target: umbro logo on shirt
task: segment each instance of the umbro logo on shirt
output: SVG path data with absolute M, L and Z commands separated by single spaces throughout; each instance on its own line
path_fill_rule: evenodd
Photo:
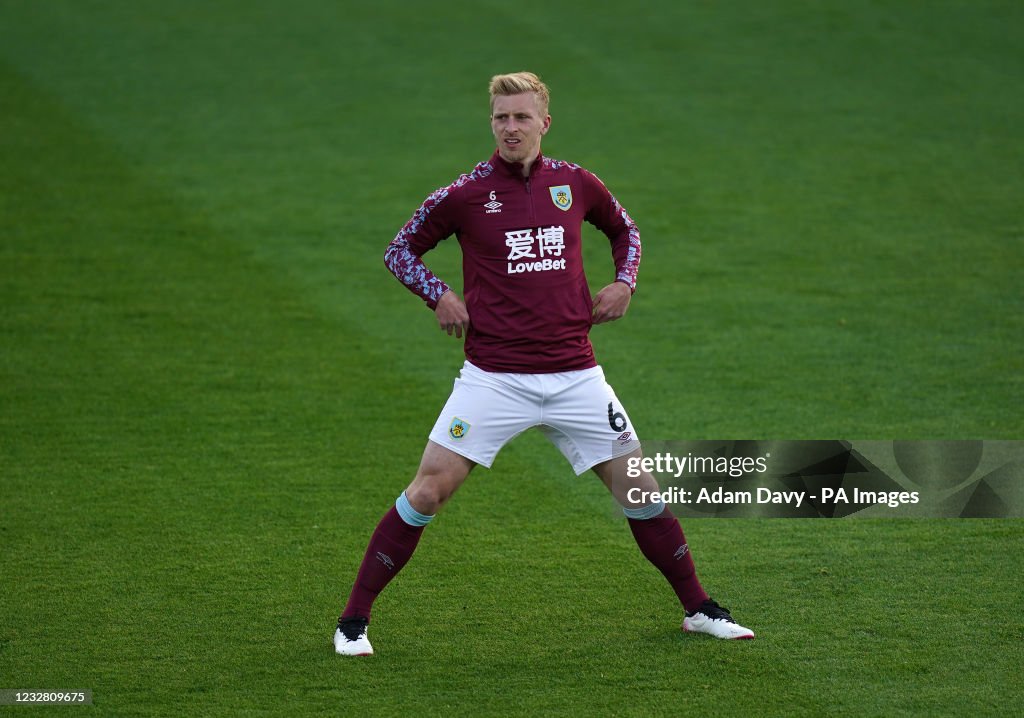
M 486 208 L 484 213 L 492 214 L 501 212 L 502 203 L 496 200 L 496 194 L 494 190 L 489 193 L 489 202 L 483 205 Z

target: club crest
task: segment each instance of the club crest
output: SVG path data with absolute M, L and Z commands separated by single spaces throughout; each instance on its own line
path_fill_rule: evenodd
M 452 421 L 449 428 L 449 434 L 454 439 L 460 439 L 464 437 L 470 428 L 470 424 L 456 417 Z
M 562 185 L 560 186 L 554 186 L 549 188 L 551 198 L 555 206 L 564 211 L 568 211 L 571 208 L 573 199 L 570 185 Z

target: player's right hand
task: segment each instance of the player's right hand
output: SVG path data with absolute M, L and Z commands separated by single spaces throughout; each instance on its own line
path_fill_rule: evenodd
M 440 328 L 450 336 L 454 333 L 457 338 L 461 338 L 464 332 L 468 332 L 470 322 L 467 307 L 454 291 L 450 290 L 443 294 L 436 304 L 435 311 Z

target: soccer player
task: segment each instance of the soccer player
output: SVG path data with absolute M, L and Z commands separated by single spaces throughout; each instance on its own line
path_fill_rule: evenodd
M 412 556 L 423 530 L 478 463 L 489 468 L 501 448 L 519 433 L 536 426 L 558 447 L 578 475 L 592 469 L 621 504 L 641 553 L 666 577 L 685 610 L 682 629 L 728 639 L 755 637 L 703 591 L 680 524 L 664 503 L 637 505 L 627 501 L 628 489 L 659 490 L 652 474 L 626 480 L 627 457 L 638 455 L 637 433 L 595 359 L 588 336 L 591 325 L 620 319 L 627 311 L 635 286 L 642 245 L 636 223 L 595 175 L 576 165 L 542 156 L 540 142 L 551 126 L 548 88 L 531 72 L 493 76 L 490 85 L 491 127 L 497 147 L 491 158 L 429 196 L 385 250 L 385 264 L 392 273 L 434 311 L 441 330 L 464 340 L 465 362 L 451 394 L 431 432 L 415 477 L 375 528 L 334 636 L 335 651 L 349 657 L 374 653 L 366 634 L 374 600 Z M 581 227 L 586 220 L 608 236 L 616 268 L 615 280 L 591 298 L 582 264 Z M 427 268 L 421 257 L 450 235 L 457 236 L 463 255 L 465 301 Z

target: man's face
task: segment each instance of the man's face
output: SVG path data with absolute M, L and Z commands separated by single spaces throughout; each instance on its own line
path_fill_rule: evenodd
M 551 120 L 550 116 L 542 113 L 536 93 L 528 92 L 521 94 L 495 97 L 491 117 L 491 126 L 500 156 L 508 162 L 522 162 L 534 159 L 540 151 L 541 138 L 548 130 Z

